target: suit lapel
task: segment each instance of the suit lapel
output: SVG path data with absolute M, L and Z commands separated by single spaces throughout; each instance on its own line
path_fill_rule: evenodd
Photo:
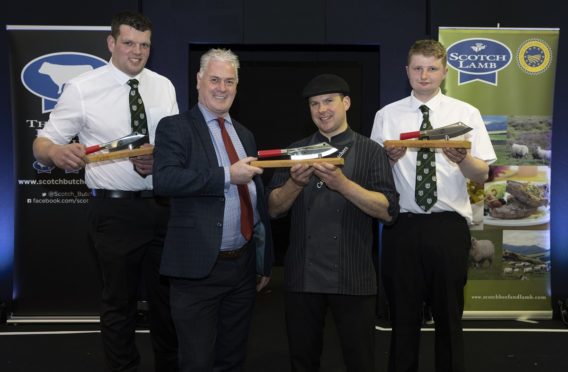
M 204 150 L 204 155 L 206 156 L 207 160 L 210 165 L 218 165 L 218 161 L 213 144 L 211 139 L 211 135 L 208 128 L 204 118 L 197 105 L 191 110 L 191 118 L 190 122 L 194 125 L 200 142 Z

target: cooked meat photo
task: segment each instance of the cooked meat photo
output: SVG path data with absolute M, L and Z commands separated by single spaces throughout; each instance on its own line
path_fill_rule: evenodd
M 528 182 L 525 183 L 516 181 L 507 181 L 506 187 L 506 191 L 514 197 L 520 202 L 528 206 L 533 207 L 537 207 L 544 206 L 548 204 L 548 198 L 549 194 L 548 189 L 548 185 L 536 185 L 532 183 Z
M 508 180 L 506 183 L 504 193 L 499 187 L 504 185 L 491 185 L 487 191 L 485 202 L 490 216 L 494 218 L 505 219 L 519 219 L 526 218 L 536 213 L 539 207 L 548 205 L 549 201 L 549 192 L 548 185 L 539 185 L 529 182 L 524 182 Z
M 528 207 L 527 205 L 523 204 L 518 201 L 513 199 L 505 205 L 495 208 L 490 208 L 489 213 L 491 217 L 503 219 L 519 219 L 528 217 L 536 212 L 537 208 L 533 207 Z

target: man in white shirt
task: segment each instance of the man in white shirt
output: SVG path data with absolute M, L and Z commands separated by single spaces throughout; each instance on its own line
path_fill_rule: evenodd
M 391 340 L 389 363 L 389 371 L 417 371 L 423 301 L 431 306 L 436 328 L 436 371 L 465 371 L 461 320 L 464 303 L 463 289 L 467 280 L 467 258 L 471 242 L 469 225 L 473 216 L 466 185 L 468 179 L 481 184 L 488 178 L 489 164 L 497 159 L 479 110 L 469 104 L 443 95 L 440 86 L 447 75 L 446 50 L 439 42 L 432 40 L 418 40 L 410 49 L 406 69 L 412 92 L 410 96 L 386 106 L 376 113 L 371 138 L 381 144 L 386 140 L 399 139 L 400 133 L 418 131 L 422 122 L 427 121 L 435 128 L 461 121 L 474 129 L 459 138 L 471 142 L 471 151 L 464 148 L 447 148 L 435 149 L 434 197 L 430 199 L 431 205 L 417 202 L 417 148 L 387 147 L 397 190 L 400 194 L 400 214 L 396 223 L 383 229 L 382 246 L 382 274 L 389 304 L 393 330 Z
M 135 344 L 135 332 L 137 317 L 137 305 L 140 277 L 144 278 L 150 311 L 150 326 L 155 355 L 156 371 L 177 371 L 177 341 L 169 310 L 169 284 L 158 272 L 169 211 L 167 200 L 154 197 L 152 190 L 153 155 L 85 164 L 86 147 L 108 142 L 133 132 L 129 97 L 133 92 L 129 80 L 134 79 L 144 107 L 142 118 L 147 122 L 143 129 L 150 143 L 154 142 L 155 129 L 161 118 L 178 113 L 175 89 L 167 78 L 145 68 L 150 52 L 152 25 L 148 18 L 138 13 L 122 12 L 114 16 L 107 42 L 111 57 L 110 63 L 66 82 L 64 90 L 45 127 L 39 131 L 33 145 L 34 155 L 39 162 L 68 170 L 74 170 L 85 167 L 85 180 L 93 195 L 89 205 L 90 230 L 102 275 L 103 288 L 100 319 L 103 342 L 107 366 L 111 371 L 136 371 L 140 363 L 140 357 Z M 69 143 L 76 136 L 80 139 L 78 143 Z

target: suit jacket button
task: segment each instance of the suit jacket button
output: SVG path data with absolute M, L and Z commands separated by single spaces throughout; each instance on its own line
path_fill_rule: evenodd
M 216 226 L 217 224 L 217 227 L 221 227 L 224 225 L 220 222 L 217 222 Z

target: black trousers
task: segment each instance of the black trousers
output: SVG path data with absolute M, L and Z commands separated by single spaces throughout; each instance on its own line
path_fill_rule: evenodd
M 107 365 L 110 371 L 136 371 L 141 360 L 135 342 L 135 332 L 137 320 L 137 306 L 142 280 L 144 281 L 149 307 L 150 332 L 155 356 L 155 371 L 178 371 L 177 340 L 169 308 L 169 284 L 167 278 L 159 276 L 159 267 L 170 207 L 153 198 L 141 199 L 117 199 L 95 198 L 90 201 L 89 219 L 91 223 L 91 235 L 97 255 L 102 276 L 103 289 L 100 313 L 102 340 Z
M 292 372 L 316 372 L 320 370 L 320 361 L 323 345 L 323 338 L 327 309 L 330 309 L 338 332 L 344 361 L 348 372 L 375 372 L 374 344 L 375 336 L 375 313 L 376 295 L 364 296 L 286 292 L 285 297 L 285 313 Z
M 435 360 L 437 372 L 461 372 L 465 370 L 463 337 L 461 321 L 464 304 L 464 289 L 467 279 L 467 261 L 471 240 L 469 228 L 465 219 L 455 212 L 442 212 L 444 213 L 422 214 L 401 213 L 396 223 L 390 226 L 384 226 L 382 238 L 382 273 L 384 286 L 389 304 L 391 322 L 393 329 L 390 348 L 389 372 L 418 371 L 418 362 L 423 302 L 430 304 L 435 325 Z
M 179 342 L 179 350 L 180 370 L 184 372 L 235 372 L 242 371 L 246 355 L 247 345 L 256 293 L 255 249 L 249 247 L 242 256 L 235 258 L 219 258 L 211 272 L 206 278 L 198 279 L 170 278 L 171 286 L 171 308 Z

